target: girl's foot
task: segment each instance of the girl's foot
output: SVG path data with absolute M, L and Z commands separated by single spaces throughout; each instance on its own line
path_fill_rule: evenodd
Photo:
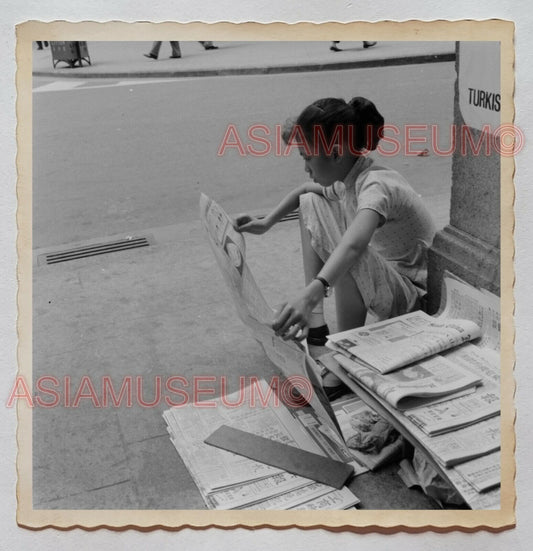
M 373 46 L 377 44 L 377 42 L 375 41 L 372 42 L 368 41 L 364 41 L 363 44 L 363 46 L 365 49 Z
M 309 328 L 307 339 L 307 344 L 313 346 L 325 346 L 327 341 L 327 337 L 329 334 L 329 329 L 326 324 L 319 327 Z
M 341 49 L 334 45 L 333 44 L 330 48 L 331 51 L 333 51 L 337 52 L 342 51 Z
M 324 391 L 329 400 L 332 401 L 346 394 L 351 393 L 350 388 L 339 378 L 334 374 L 326 369 L 322 376 L 322 383 Z

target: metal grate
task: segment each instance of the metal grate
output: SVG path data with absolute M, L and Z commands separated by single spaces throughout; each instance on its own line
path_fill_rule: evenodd
M 50 265 L 68 261 L 121 251 L 149 246 L 150 244 L 148 237 L 132 237 L 116 241 L 105 243 L 91 245 L 43 255 L 43 262 Z

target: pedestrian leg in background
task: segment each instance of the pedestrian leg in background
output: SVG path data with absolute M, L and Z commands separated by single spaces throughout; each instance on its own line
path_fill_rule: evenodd
M 332 41 L 332 45 L 330 46 L 330 50 L 335 51 L 335 52 L 342 51 L 342 49 L 338 47 L 338 45 L 340 41 Z M 366 49 L 371 47 L 377 44 L 377 42 L 375 41 L 363 41 L 363 47 Z
M 48 41 L 36 41 L 37 46 L 37 50 L 43 50 L 43 45 L 44 43 L 44 47 L 48 47 Z
M 158 57 L 160 49 L 162 42 L 160 41 L 154 41 L 152 45 L 152 47 L 149 53 L 147 54 L 142 54 L 146 57 L 153 59 L 158 59 Z
M 144 56 L 154 60 L 158 59 L 159 54 L 162 43 L 162 41 L 155 41 L 152 45 L 151 51 L 147 54 L 143 54 Z M 170 58 L 181 58 L 181 52 L 180 48 L 179 41 L 170 41 L 172 52 Z
M 170 58 L 181 58 L 181 53 L 179 41 L 171 41 L 170 43 L 172 51 Z
M 209 50 L 218 49 L 218 47 L 214 45 L 211 41 L 199 41 L 199 43 L 203 46 L 205 50 Z

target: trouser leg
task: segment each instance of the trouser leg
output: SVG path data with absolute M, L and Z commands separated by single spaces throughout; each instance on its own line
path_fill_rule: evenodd
M 172 51 L 172 54 L 170 54 L 174 57 L 181 57 L 181 53 L 179 41 L 171 41 L 170 43 Z
M 152 45 L 152 47 L 149 53 L 157 58 L 158 57 L 162 42 L 160 41 L 154 41 Z

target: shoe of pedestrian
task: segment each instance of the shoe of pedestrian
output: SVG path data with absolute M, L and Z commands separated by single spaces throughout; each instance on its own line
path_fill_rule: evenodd
M 218 49 L 218 46 L 212 45 L 207 45 L 209 46 L 204 46 L 205 50 L 214 50 Z
M 174 59 L 181 58 L 181 55 L 173 55 L 169 56 L 170 59 Z
M 343 50 L 342 49 L 337 47 L 338 46 L 332 45 L 330 48 L 331 52 L 332 51 L 338 52 Z
M 152 59 L 157 60 L 157 56 L 153 55 L 155 54 L 150 53 L 148 54 L 142 54 L 146 57 Z
M 377 42 L 375 41 L 372 42 L 366 41 L 364 43 L 363 41 L 363 46 L 365 49 L 373 46 L 377 44 Z

